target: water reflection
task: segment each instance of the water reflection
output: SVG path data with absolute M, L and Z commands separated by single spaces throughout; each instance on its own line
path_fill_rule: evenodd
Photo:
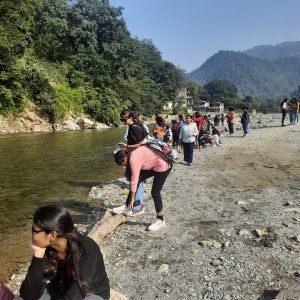
M 28 249 L 29 229 L 33 211 L 38 205 L 51 202 L 60 203 L 70 207 L 83 202 L 91 187 L 105 181 L 120 177 L 124 172 L 114 164 L 112 154 L 113 148 L 123 135 L 124 128 L 116 128 L 99 131 L 81 131 L 75 132 L 4 136 L 0 136 L 0 263 L 0 279 L 5 277 L 14 270 L 16 263 L 28 260 L 30 254 Z

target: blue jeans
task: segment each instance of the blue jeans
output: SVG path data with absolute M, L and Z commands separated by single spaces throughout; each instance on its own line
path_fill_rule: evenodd
M 192 163 L 193 159 L 194 142 L 190 143 L 186 143 L 182 142 L 184 154 L 184 161 L 189 162 L 187 163 Z
M 242 123 L 243 130 L 244 132 L 244 134 L 245 136 L 248 132 L 248 123 L 246 122 L 244 123 Z
M 143 185 L 142 183 L 138 185 L 137 190 L 135 195 L 134 200 L 135 201 L 139 200 L 140 202 L 140 204 L 132 208 L 134 209 L 131 210 L 135 211 L 140 210 L 142 206 L 143 202 Z

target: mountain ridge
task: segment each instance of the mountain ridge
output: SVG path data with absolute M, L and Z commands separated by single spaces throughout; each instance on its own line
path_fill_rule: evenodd
M 288 44 L 295 46 L 295 51 L 289 50 L 289 53 L 294 53 L 294 56 L 281 57 L 274 60 L 261 57 L 257 57 L 248 54 L 251 49 L 262 49 L 260 45 L 242 52 L 238 52 L 230 50 L 221 50 L 212 56 L 203 64 L 198 68 L 188 74 L 189 79 L 203 85 L 214 79 L 228 80 L 237 86 L 241 96 L 255 96 L 261 100 L 276 99 L 283 97 L 288 97 L 292 92 L 296 90 L 299 85 L 300 71 L 300 53 L 298 56 L 298 45 L 300 47 L 300 42 L 286 42 L 278 45 Z

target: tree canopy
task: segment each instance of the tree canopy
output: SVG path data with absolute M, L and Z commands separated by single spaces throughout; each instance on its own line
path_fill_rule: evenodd
M 25 107 L 28 100 L 35 103 L 39 112 L 52 121 L 62 118 L 69 110 L 78 113 L 86 113 L 96 120 L 108 123 L 117 123 L 119 111 L 126 108 L 134 108 L 145 114 L 149 115 L 162 109 L 165 101 L 173 100 L 179 88 L 185 84 L 185 73 L 168 61 L 163 60 L 160 52 L 151 40 L 140 40 L 131 36 L 122 17 L 122 7 L 112 7 L 107 0 L 25 0 L 20 2 L 15 0 L 3 0 L 0 4 L 0 12 L 2 17 L 0 21 L 0 113 L 18 112 Z

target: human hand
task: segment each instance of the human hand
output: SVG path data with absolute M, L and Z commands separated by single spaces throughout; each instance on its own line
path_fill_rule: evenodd
M 127 147 L 127 145 L 122 141 L 117 144 L 121 147 Z
M 34 244 L 34 240 L 32 238 L 30 241 L 30 247 L 32 248 L 33 252 L 33 256 L 39 258 L 43 258 L 45 254 L 46 248 L 43 248 L 38 246 Z
M 133 207 L 134 201 L 134 197 L 130 197 L 132 198 L 128 201 L 127 206 L 128 209 L 132 209 Z

